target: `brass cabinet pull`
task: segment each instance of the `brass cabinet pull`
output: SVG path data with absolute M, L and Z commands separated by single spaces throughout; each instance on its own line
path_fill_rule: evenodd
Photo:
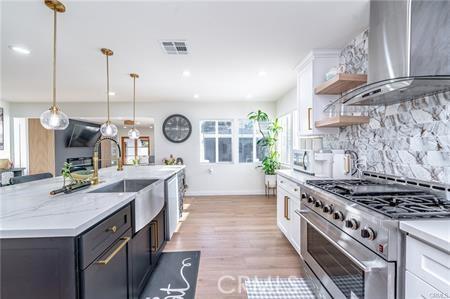
M 308 124 L 308 130 L 312 130 L 312 123 L 311 125 L 312 117 L 312 108 L 308 108 L 307 110 Z
M 120 239 L 124 241 L 109 255 L 106 259 L 97 261 L 96 264 L 107 265 L 121 249 L 125 247 L 130 240 L 132 238 L 128 237 L 124 237 Z
M 157 251 L 159 242 L 159 235 L 158 222 L 152 222 L 151 226 L 152 232 L 152 237 L 153 235 L 152 242 L 152 253 L 154 253 Z
M 117 230 L 117 225 L 116 227 L 115 225 L 107 229 L 107 231 L 112 231 L 110 232 L 115 233 Z
M 349 164 L 351 164 L 350 157 L 349 155 L 345 155 L 344 158 L 344 173 L 347 174 L 350 172 L 351 165 Z
M 288 207 L 289 198 L 290 197 L 286 196 L 284 198 L 284 217 L 288 220 L 290 220 L 289 213 L 289 205 Z

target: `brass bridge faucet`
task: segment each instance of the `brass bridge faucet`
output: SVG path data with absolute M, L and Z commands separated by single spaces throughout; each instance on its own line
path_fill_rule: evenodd
M 94 172 L 93 176 L 91 180 L 92 184 L 95 185 L 99 183 L 99 176 L 98 169 L 99 171 L 98 162 L 100 161 L 98 157 L 98 151 L 100 143 L 105 140 L 109 140 L 113 142 L 117 147 L 118 151 L 117 164 L 117 171 L 121 171 L 123 170 L 122 159 L 121 150 L 118 142 L 114 139 L 110 137 L 100 137 L 102 138 L 98 139 L 94 146 L 94 151 L 93 162 Z M 111 161 L 117 160 L 115 159 L 111 159 Z

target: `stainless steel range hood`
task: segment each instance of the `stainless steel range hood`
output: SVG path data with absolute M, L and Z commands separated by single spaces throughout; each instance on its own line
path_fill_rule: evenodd
M 349 105 L 380 105 L 397 103 L 440 92 L 450 90 L 450 0 L 371 0 L 370 9 L 368 81 L 367 85 L 357 88 L 343 95 L 337 102 Z

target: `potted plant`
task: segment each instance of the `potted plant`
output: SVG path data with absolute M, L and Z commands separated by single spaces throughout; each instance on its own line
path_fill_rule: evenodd
M 64 162 L 64 166 L 61 170 L 61 174 L 63 177 L 63 187 L 67 186 L 66 185 L 66 179 L 70 179 L 72 183 L 73 182 L 73 178 L 71 174 L 71 171 L 72 163 L 70 163 Z
M 256 112 L 252 112 L 248 114 L 248 119 L 254 121 L 257 125 L 262 138 L 258 140 L 257 144 L 261 146 L 265 149 L 266 153 L 261 165 L 265 175 L 265 185 L 268 187 L 276 187 L 276 170 L 280 169 L 279 154 L 277 148 L 278 135 L 282 129 L 277 118 L 272 121 L 270 121 L 268 114 L 260 110 Z M 264 124 L 267 127 L 266 130 L 261 129 Z

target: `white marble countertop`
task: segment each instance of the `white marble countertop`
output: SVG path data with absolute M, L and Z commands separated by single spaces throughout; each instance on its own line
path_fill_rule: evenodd
M 438 248 L 447 252 L 450 252 L 450 219 L 435 219 L 431 220 L 420 220 L 400 221 L 400 229 L 403 231 L 416 238 L 424 241 Z
M 99 170 L 100 184 L 71 194 L 60 194 L 53 196 L 48 192 L 62 187 L 62 177 L 58 177 L 0 188 L 0 238 L 20 238 L 76 236 L 102 219 L 113 213 L 134 199 L 136 193 L 87 193 L 93 190 L 123 179 L 167 179 L 181 170 L 186 166 L 170 166 L 157 165 L 153 166 L 134 166 L 124 167 L 123 171 L 117 172 L 115 166 Z
M 277 171 L 277 174 L 282 176 L 295 182 L 300 184 L 304 184 L 307 180 L 322 179 L 328 179 L 323 177 L 318 177 L 302 173 L 298 171 L 296 171 L 292 169 L 281 169 Z

